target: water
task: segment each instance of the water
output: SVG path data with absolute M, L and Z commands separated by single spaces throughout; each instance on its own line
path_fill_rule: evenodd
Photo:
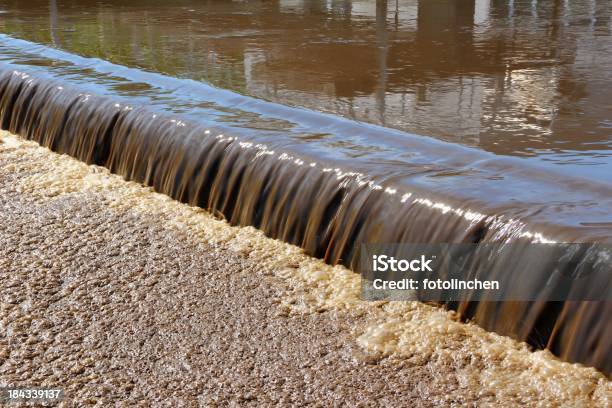
M 128 179 L 139 181 L 179 200 L 211 210 L 238 225 L 254 225 L 268 235 L 303 247 L 308 254 L 355 268 L 361 242 L 612 242 L 612 185 L 607 172 L 610 129 L 600 123 L 607 109 L 605 98 L 591 106 L 592 92 L 571 103 L 577 113 L 586 102 L 585 115 L 571 114 L 564 108 L 557 111 L 554 123 L 567 124 L 566 132 L 541 133 L 544 121 L 524 127 L 535 106 L 549 106 L 545 91 L 585 95 L 566 84 L 553 88 L 550 78 L 541 83 L 537 69 L 518 84 L 515 66 L 537 65 L 545 46 L 531 38 L 519 53 L 520 38 L 529 34 L 519 22 L 542 18 L 550 9 L 536 4 L 526 16 L 515 2 L 511 16 L 499 17 L 499 7 L 489 4 L 489 13 L 479 14 L 483 4 L 466 5 L 483 22 L 472 26 L 472 38 L 482 29 L 500 40 L 495 47 L 518 58 L 505 68 L 500 87 L 484 88 L 480 105 L 449 105 L 457 88 L 449 78 L 500 78 L 494 63 L 487 59 L 478 60 L 465 49 L 482 49 L 462 38 L 465 28 L 443 29 L 443 39 L 419 22 L 433 4 L 446 21 L 462 20 L 466 11 L 436 2 L 412 10 L 403 3 L 393 32 L 389 19 L 370 18 L 357 1 L 344 6 L 344 31 L 333 36 L 324 27 L 334 28 L 335 7 L 287 7 L 280 3 L 210 3 L 198 6 L 140 2 L 129 5 L 53 3 L 3 6 L 0 27 L 12 36 L 0 35 L 0 121 L 2 128 L 84 161 L 105 166 Z M 600 302 L 465 303 L 449 305 L 489 329 L 548 348 L 568 361 L 579 361 L 611 372 L 609 315 L 612 304 Z M 423 89 L 426 103 L 413 108 L 414 116 L 394 113 L 394 75 L 405 79 L 404 90 Z M 478 133 L 484 128 L 491 144 L 458 136 L 463 114 L 480 115 Z M 343 66 L 335 78 L 348 79 L 353 114 L 342 109 L 344 99 L 328 72 Z M 290 49 L 303 29 L 302 40 L 308 50 L 314 35 L 316 52 L 294 51 L 284 64 L 274 64 L 275 56 Z M 413 52 L 394 54 L 391 37 L 414 32 Z M 604 92 L 609 73 L 604 65 L 590 64 L 595 92 Z M 563 153 L 549 151 L 525 158 L 520 148 L 536 150 L 539 143 L 565 145 Z M 202 36 L 190 35 L 182 19 L 204 19 Z M 600 33 L 581 20 L 564 26 L 559 15 L 553 19 L 568 30 Z M 584 41 L 592 59 L 608 57 L 594 41 Z M 456 50 L 445 50 L 446 62 L 433 57 L 432 44 L 441 49 L 454 42 Z M 247 63 L 246 50 L 254 48 L 272 56 Z M 388 65 L 368 70 L 368 49 Z M 598 134 L 596 143 L 569 131 L 571 120 L 584 134 Z M 204 84 L 201 79 L 246 94 L 258 95 L 281 105 Z M 378 3 L 373 15 L 392 15 L 391 7 Z M 541 71 L 560 69 L 549 53 Z M 441 131 L 421 132 L 438 138 L 410 134 L 420 126 Z M 326 47 L 341 38 L 343 46 L 326 55 Z M 291 104 L 326 110 L 334 115 L 286 106 Z M 222 51 L 244 61 L 238 70 Z M 373 93 L 357 90 L 368 83 L 374 77 Z M 310 70 L 302 65 L 307 58 L 336 63 L 312 62 Z M 551 36 L 548 20 L 542 20 L 546 39 Z M 297 90 L 302 81 L 310 84 L 310 91 Z M 402 56 L 414 64 L 389 62 Z M 342 115 L 375 123 L 371 124 L 343 119 Z M 415 14 L 416 26 L 401 17 Z M 215 57 L 210 61 L 197 55 L 208 55 L 213 48 Z M 248 42 L 238 53 L 235 41 Z M 248 31 L 236 21 L 250 20 Z M 184 50 L 192 37 L 201 40 Z M 536 275 L 532 283 L 539 284 L 544 275 Z M 17 36 L 58 47 L 20 40 Z M 331 95 L 325 84 L 335 84 Z
M 284 104 L 304 107 L 475 147 L 498 154 L 516 156 L 573 174 L 610 182 L 612 171 L 612 122 L 609 116 L 612 70 L 611 6 L 609 1 L 510 1 L 488 0 L 358 1 L 338 0 L 320 1 L 298 0 L 241 2 L 152 1 L 14 1 L 0 0 L 0 31 L 87 56 L 179 77 L 205 81 L 222 88 Z

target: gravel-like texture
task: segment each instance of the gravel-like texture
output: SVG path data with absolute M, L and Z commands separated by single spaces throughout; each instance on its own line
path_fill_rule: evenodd
M 189 406 L 232 405 L 375 405 L 398 406 L 474 405 L 609 406 L 611 383 L 597 371 L 560 362 L 547 354 L 529 352 L 526 346 L 453 320 L 452 314 L 418 303 L 396 312 L 389 304 L 361 302 L 329 282 L 355 282 L 349 272 L 307 258 L 296 248 L 267 239 L 251 229 L 234 228 L 203 213 L 159 196 L 144 188 L 24 141 L 0 133 L 0 385 L 61 387 L 65 390 L 64 406 L 95 404 Z M 415 325 L 409 327 L 399 316 Z

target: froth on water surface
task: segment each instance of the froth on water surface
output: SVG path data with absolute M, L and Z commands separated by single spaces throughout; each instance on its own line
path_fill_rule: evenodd
M 339 264 L 334 267 L 305 255 L 301 248 L 268 238 L 252 227 L 233 227 L 203 210 L 185 205 L 133 182 L 127 182 L 107 170 L 53 153 L 35 144 L 0 131 L 0 200 L 5 206 L 0 218 L 2 247 L 14 268 L 5 277 L 5 296 L 12 301 L 0 310 L 8 329 L 15 336 L 9 353 L 3 355 L 3 376 L 9 381 L 44 377 L 47 381 L 65 384 L 67 396 L 75 403 L 96 398 L 105 406 L 117 401 L 190 401 L 197 396 L 210 403 L 241 398 L 245 387 L 258 402 L 274 401 L 282 391 L 291 390 L 294 405 L 310 399 L 337 402 L 339 394 L 347 404 L 378 396 L 394 406 L 420 400 L 425 406 L 469 405 L 488 406 L 610 406 L 612 383 L 595 369 L 562 362 L 546 351 L 531 351 L 527 345 L 458 321 L 456 313 L 418 302 L 369 302 L 359 299 L 360 277 Z M 185 387 L 166 387 L 167 383 L 197 384 L 204 392 Z M 230 380 L 232 387 L 220 386 L 218 382 Z M 18 251 L 35 246 L 37 251 Z M 62 263 L 53 260 L 61 253 Z

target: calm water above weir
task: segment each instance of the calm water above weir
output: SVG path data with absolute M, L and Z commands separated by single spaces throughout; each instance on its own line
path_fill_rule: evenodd
M 359 1 L 337 0 L 322 1 L 292 0 L 243 2 L 155 1 L 132 1 L 0 0 L 0 32 L 78 54 L 179 77 L 204 81 L 226 89 L 280 103 L 309 108 L 484 149 L 497 154 L 520 156 L 561 171 L 603 181 L 612 180 L 612 8 L 609 1 L 501 1 L 493 0 Z M 377 148 L 370 143 L 356 140 L 349 141 L 369 152 Z M 127 90 L 142 91 L 141 84 L 131 84 Z

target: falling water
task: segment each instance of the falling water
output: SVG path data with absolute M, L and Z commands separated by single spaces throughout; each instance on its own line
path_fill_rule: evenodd
M 352 169 L 348 160 L 335 159 L 333 155 L 317 158 L 307 144 L 264 143 L 255 138 L 237 137 L 181 116 L 164 114 L 106 97 L 86 93 L 58 81 L 39 78 L 0 64 L 0 118 L 1 128 L 88 163 L 104 166 L 127 179 L 143 183 L 182 202 L 209 210 L 224 217 L 233 225 L 251 225 L 271 236 L 302 247 L 309 254 L 332 264 L 341 263 L 357 270 L 358 250 L 363 242 L 442 242 L 465 243 L 557 240 L 569 242 L 611 242 L 610 223 L 597 222 L 597 217 L 610 213 L 611 188 L 603 184 L 590 187 L 581 180 L 539 173 L 537 169 L 524 169 L 512 162 L 498 161 L 457 148 L 454 160 L 472 159 L 468 164 L 455 170 L 436 166 L 436 154 L 453 156 L 452 146 L 416 143 L 411 148 L 431 157 L 431 165 L 397 165 L 356 158 Z M 448 304 L 486 328 L 549 348 L 562 358 L 595 366 L 608 374 L 612 369 L 610 351 L 612 328 L 607 324 L 612 305 L 608 302 L 542 302 L 464 302 Z M 574 211 L 582 206 L 592 210 L 577 221 Z M 541 201 L 554 203 L 547 207 L 533 202 L 533 196 L 545 194 Z M 431 184 L 446 177 L 452 180 L 438 184 L 442 192 L 431 189 Z M 466 191 L 467 186 L 478 186 L 482 191 Z M 576 191 L 575 196 L 566 195 L 567 186 Z M 565 197 L 563 204 L 550 198 Z M 582 193 L 594 200 L 586 203 Z M 601 202 L 599 210 L 591 204 Z M 505 176 L 496 178 L 490 174 L 501 174 Z M 505 193 L 505 201 L 498 196 Z

